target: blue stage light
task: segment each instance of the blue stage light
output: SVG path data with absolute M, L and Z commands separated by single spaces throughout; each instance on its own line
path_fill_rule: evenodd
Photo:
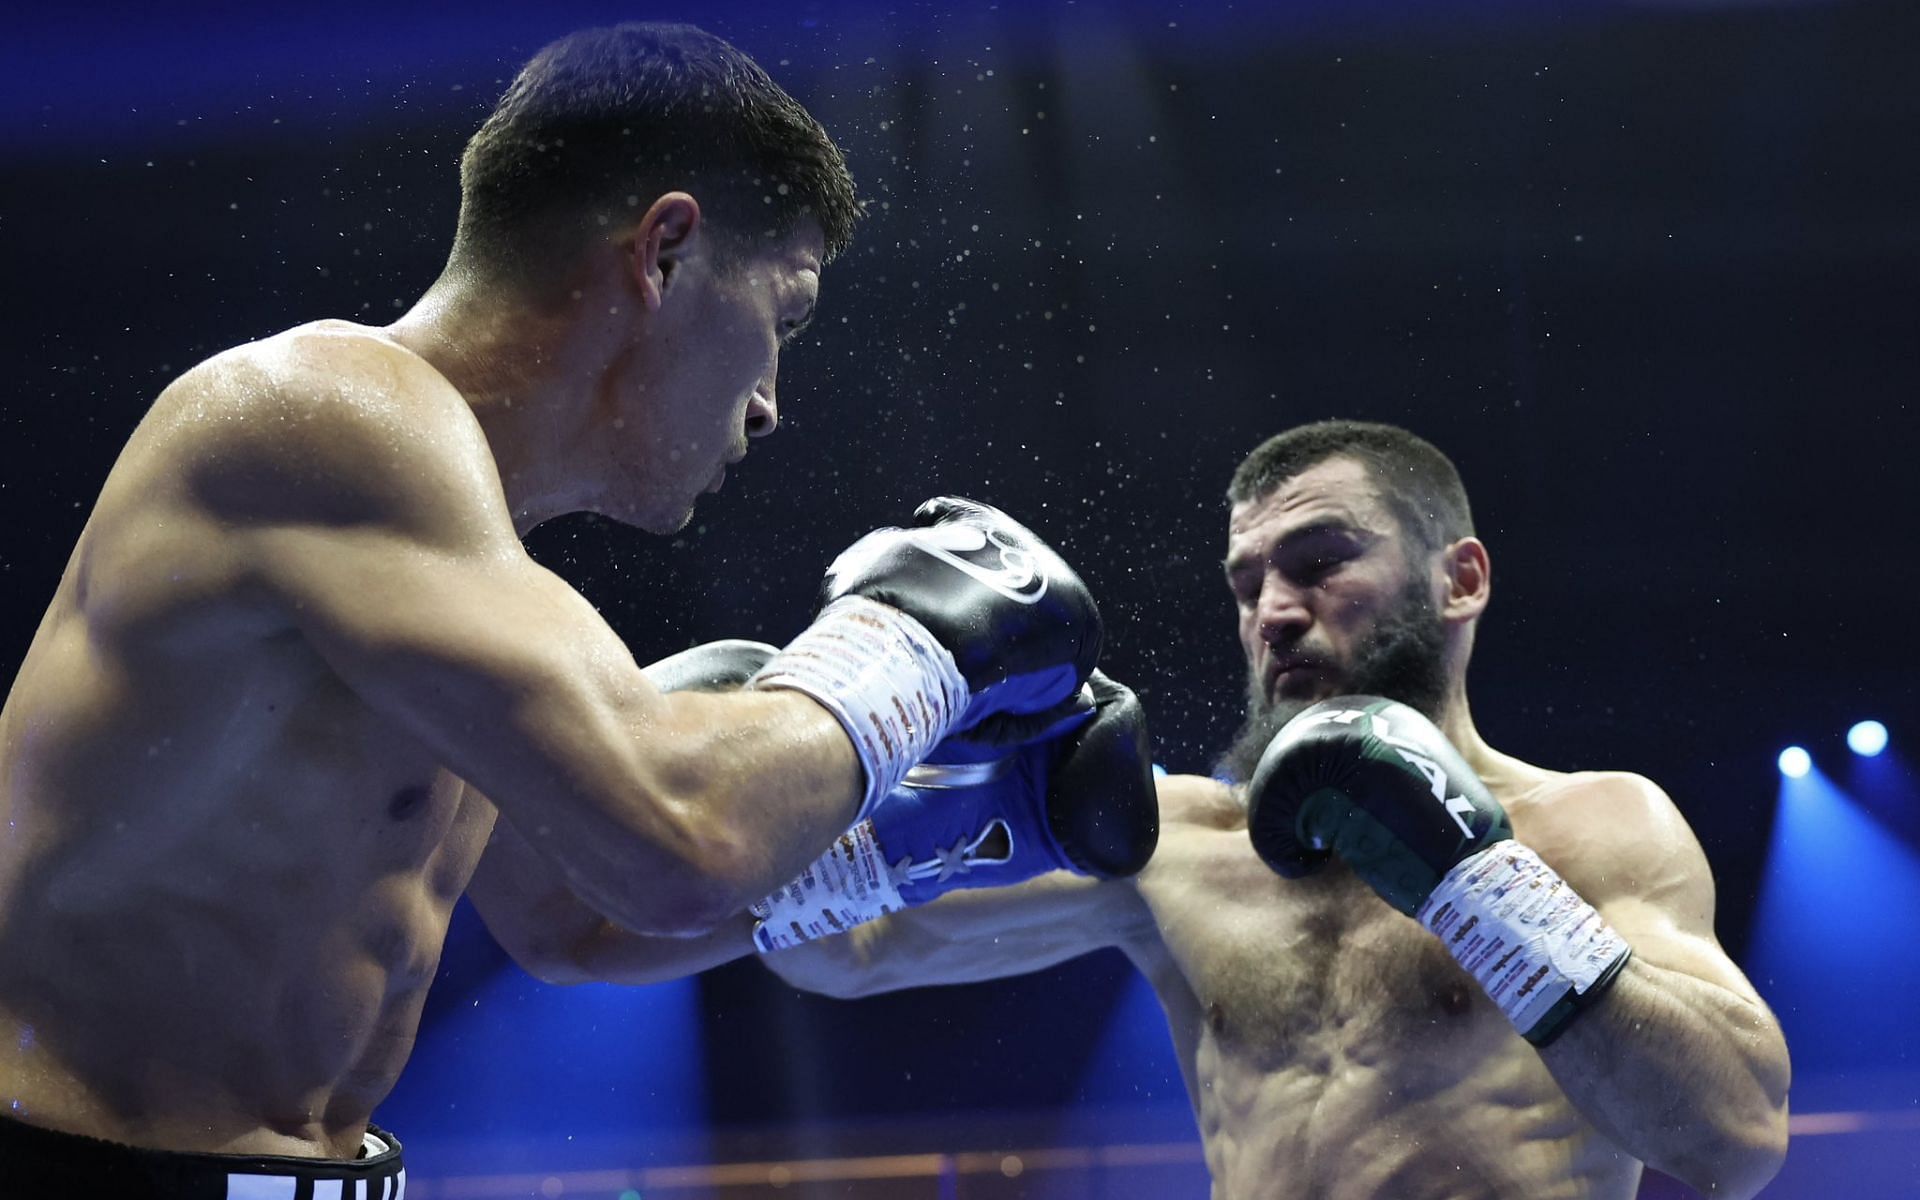
M 1812 766 L 1811 756 L 1803 747 L 1791 746 L 1781 752 L 1778 758 L 1778 766 L 1781 773 L 1789 778 L 1801 778 L 1808 774 Z
M 1850 728 L 1847 735 L 1847 743 L 1854 753 L 1864 757 L 1875 757 L 1886 749 L 1888 742 L 1888 731 L 1880 721 L 1866 720 L 1857 723 Z
M 1888 997 L 1913 995 L 1920 986 L 1920 956 L 1912 953 L 1911 913 L 1920 912 L 1920 848 L 1815 767 L 1802 778 L 1778 778 L 1774 822 L 1759 888 L 1746 967 L 1782 1023 L 1792 1053 L 1796 1096 L 1804 1085 L 1825 1079 L 1862 1109 L 1891 1108 L 1909 1101 L 1894 1101 L 1888 1084 L 1867 1082 L 1870 1070 L 1887 1071 L 1896 1054 L 1907 1055 L 1912 1036 L 1912 1007 L 1888 1001 Z M 1855 761 L 1854 768 L 1894 767 L 1892 752 L 1877 759 Z M 1839 1194 L 1868 1194 L 1843 1188 Z

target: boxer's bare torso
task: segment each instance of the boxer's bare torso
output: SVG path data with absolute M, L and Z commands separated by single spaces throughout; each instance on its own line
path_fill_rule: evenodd
M 798 986 L 842 996 L 1019 974 L 1107 946 L 1120 947 L 1153 984 L 1166 1013 L 1219 1200 L 1492 1200 L 1627 1200 L 1643 1168 L 1577 1111 L 1540 1058 L 1428 932 L 1392 908 L 1337 862 L 1303 881 L 1279 878 L 1257 857 L 1248 838 L 1245 810 L 1230 789 L 1210 779 L 1178 775 L 1160 781 L 1161 834 L 1154 858 L 1136 878 L 1103 882 L 1057 873 L 1009 887 L 960 892 L 764 961 Z M 1502 755 L 1475 764 L 1509 813 L 1516 836 L 1551 856 L 1572 881 L 1608 867 L 1580 861 L 1576 794 L 1621 785 L 1633 776 L 1559 775 Z
M 351 1157 L 366 1120 L 405 1062 L 451 911 L 486 841 L 494 810 L 438 767 L 435 755 L 395 722 L 374 713 L 323 660 L 238 549 L 234 529 L 315 499 L 291 493 L 274 453 L 310 453 L 311 414 L 275 410 L 270 389 L 219 377 L 330 369 L 376 375 L 406 352 L 357 327 L 328 322 L 233 352 L 189 374 L 157 402 L 116 465 L 67 567 L 0 718 L 0 1099 L 11 1116 L 59 1129 L 170 1149 Z M 453 395 L 411 407 L 409 420 L 433 413 L 444 439 L 479 439 L 472 417 Z M 352 537 L 354 513 L 340 512 L 338 536 Z
M 1124 943 L 1162 999 L 1200 1125 L 1216 1196 L 1238 1200 L 1261 1198 L 1631 1197 L 1642 1169 L 1575 1111 L 1535 1052 L 1433 938 L 1338 864 L 1304 881 L 1281 880 L 1257 858 L 1248 842 L 1244 809 L 1227 789 L 1210 781 L 1183 777 L 1162 783 L 1164 825 L 1159 850 L 1136 886 L 1153 919 Z M 1525 791 L 1500 794 L 1523 841 L 1543 802 L 1568 778 L 1540 771 Z
M 1563 1035 L 1540 1050 L 1526 1041 L 1423 925 L 1397 911 L 1335 859 L 1304 879 L 1278 878 L 1254 850 L 1240 798 L 1216 780 L 1174 776 L 1159 783 L 1161 835 L 1153 860 L 1133 880 L 1099 881 L 1058 873 L 999 888 L 957 892 L 765 961 L 798 986 L 840 996 L 1019 975 L 1104 947 L 1120 947 L 1153 984 L 1165 1010 L 1219 1200 L 1466 1200 L 1631 1197 L 1644 1163 L 1713 1194 L 1754 1195 L 1773 1174 L 1785 1149 L 1788 1060 L 1776 1021 L 1714 936 L 1714 885 L 1706 858 L 1674 803 L 1649 780 L 1622 772 L 1553 773 L 1492 749 L 1474 728 L 1464 686 L 1475 626 L 1490 594 L 1490 559 L 1477 537 L 1456 537 L 1435 554 L 1421 550 L 1389 500 L 1426 512 L 1439 502 L 1401 479 L 1416 468 L 1339 453 L 1314 458 L 1315 439 L 1361 439 L 1337 423 L 1278 438 L 1250 456 L 1232 486 L 1256 491 L 1231 507 L 1226 565 L 1248 669 L 1249 721 L 1226 760 L 1251 775 L 1285 715 L 1329 696 L 1376 691 L 1353 678 L 1428 692 L 1437 727 L 1507 814 L 1513 834 L 1630 947 L 1633 956 Z M 1374 426 L 1368 438 L 1405 435 Z
M 99 495 L 0 714 L 0 1116 L 160 1150 L 353 1158 L 365 1124 L 406 1061 L 455 898 L 470 884 L 498 818 L 518 856 L 486 882 L 488 920 L 511 952 L 555 895 L 631 929 L 678 935 L 709 930 L 796 873 L 851 822 L 865 779 L 853 744 L 827 707 L 793 688 L 663 696 L 589 602 L 527 555 L 519 537 L 546 518 L 586 511 L 655 532 L 675 531 L 777 419 L 775 384 L 782 345 L 811 318 L 829 242 L 820 223 L 802 211 L 781 236 L 727 239 L 689 193 L 673 191 L 624 224 L 574 237 L 562 219 L 533 239 L 541 264 L 463 237 L 441 278 L 388 328 L 325 320 L 217 355 L 169 385 L 133 433 Z

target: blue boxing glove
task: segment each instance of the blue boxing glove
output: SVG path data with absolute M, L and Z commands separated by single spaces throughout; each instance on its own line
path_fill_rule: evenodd
M 1143 713 L 1132 691 L 1095 672 L 1089 681 L 1093 712 L 1066 719 L 1064 729 L 1009 753 L 958 741 L 946 742 L 798 879 L 753 907 L 756 945 L 765 952 L 840 933 L 903 907 L 924 904 L 957 889 L 1003 886 L 1059 869 L 1103 879 L 1132 875 L 1145 866 L 1157 843 L 1158 813 Z
M 1096 604 L 1076 574 L 1032 532 L 992 506 L 955 498 L 938 498 L 920 506 L 910 527 L 878 529 L 852 545 L 832 563 L 822 589 L 823 607 L 811 625 L 756 676 L 753 687 L 802 690 L 830 710 L 846 730 L 867 775 L 863 818 L 948 734 L 966 731 L 972 741 L 1008 746 L 1033 741 L 1068 712 L 1097 661 L 1103 631 Z

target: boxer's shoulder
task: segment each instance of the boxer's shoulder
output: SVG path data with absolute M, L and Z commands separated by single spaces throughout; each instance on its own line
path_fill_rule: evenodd
M 1539 774 L 1524 786 L 1495 793 L 1519 827 L 1526 825 L 1558 828 L 1583 826 L 1602 821 L 1611 822 L 1640 820 L 1672 809 L 1671 802 L 1663 791 L 1648 778 L 1634 773 L 1616 770 L 1557 772 L 1534 768 Z
M 1532 848 L 1584 892 L 1598 894 L 1606 880 L 1624 870 L 1632 875 L 1696 844 L 1688 824 L 1667 794 L 1649 778 L 1623 770 L 1555 773 L 1505 803 L 1517 838 Z
M 379 330 L 342 321 L 319 321 L 226 350 L 194 366 L 164 391 L 153 415 L 185 428 L 205 427 L 208 433 L 260 433 L 283 440 L 332 425 L 380 423 L 435 430 L 467 423 L 472 416 L 458 392 L 432 365 Z
M 160 396 L 134 449 L 185 483 L 195 504 L 233 527 L 286 517 L 323 517 L 348 522 L 410 517 L 446 508 L 452 513 L 493 499 L 498 481 L 484 435 L 462 395 L 429 363 L 378 330 L 334 320 L 306 325 L 217 354 L 184 374 Z
M 1157 782 L 1157 792 L 1163 831 L 1168 832 L 1181 828 L 1191 831 L 1231 831 L 1246 829 L 1246 811 L 1243 803 L 1228 785 L 1210 777 L 1186 775 L 1168 775 Z

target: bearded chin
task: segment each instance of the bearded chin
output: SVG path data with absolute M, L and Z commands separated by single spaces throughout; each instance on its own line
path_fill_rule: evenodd
M 1447 686 L 1444 664 L 1444 630 L 1424 579 L 1415 578 L 1359 650 L 1349 669 L 1345 671 L 1334 694 L 1381 696 L 1404 703 L 1437 722 Z M 1318 698 L 1266 698 L 1256 672 L 1249 670 L 1246 717 L 1230 745 L 1216 763 L 1214 775 L 1238 784 L 1249 780 L 1272 737 L 1294 717 L 1317 702 Z

